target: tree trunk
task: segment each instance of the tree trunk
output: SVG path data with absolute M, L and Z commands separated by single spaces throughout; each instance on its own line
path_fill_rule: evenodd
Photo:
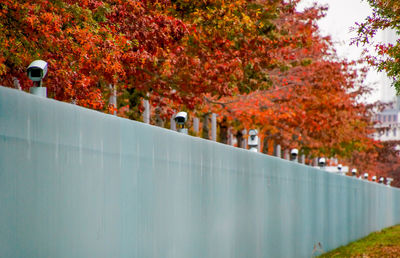
M 160 127 L 164 127 L 164 121 L 161 117 L 161 109 L 160 107 L 156 107 L 155 110 L 155 125 Z
M 267 136 L 265 136 L 263 140 L 263 144 L 262 153 L 269 154 L 269 146 L 268 141 L 269 143 L 269 137 Z
M 228 142 L 228 126 L 226 117 L 224 117 L 220 124 L 219 138 L 221 143 L 227 144 Z
M 238 130 L 236 134 L 237 144 L 238 146 L 236 147 L 243 148 L 242 144 L 243 142 L 243 136 L 242 131 Z
M 203 118 L 202 133 L 202 138 L 207 139 L 209 139 L 209 117 L 210 113 L 206 113 L 201 117 Z

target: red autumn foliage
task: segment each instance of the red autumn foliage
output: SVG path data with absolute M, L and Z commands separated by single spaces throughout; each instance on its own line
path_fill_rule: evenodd
M 139 119 L 143 110 L 141 103 L 142 99 L 149 99 L 159 121 L 170 117 L 174 109 L 186 110 L 200 116 L 216 111 L 224 124 L 221 131 L 226 132 L 228 126 L 236 130 L 258 128 L 266 146 L 279 144 L 285 148 L 296 147 L 310 157 L 321 155 L 346 159 L 350 165 L 363 166 L 354 161 L 357 155 L 375 165 L 381 158 L 381 145 L 370 138 L 373 128 L 371 120 L 371 107 L 360 102 L 359 98 L 369 89 L 362 83 L 364 71 L 356 63 L 338 59 L 329 38 L 320 36 L 316 21 L 323 16 L 325 8 L 314 6 L 301 12 L 296 10 L 297 1 L 213 0 L 202 1 L 168 0 L 151 1 L 145 0 L 87 0 L 83 1 L 71 0 L 56 1 L 38 0 L 17 1 L 3 0 L 0 4 L 0 83 L 11 88 L 17 78 L 25 91 L 33 84 L 27 78 L 25 70 L 29 63 L 37 58 L 49 62 L 49 73 L 44 82 L 50 97 L 88 107 L 114 113 L 114 107 L 109 106 L 110 84 L 117 89 L 119 115 Z M 389 52 L 383 45 L 379 50 L 383 53 Z M 385 170 L 384 160 L 378 170 Z

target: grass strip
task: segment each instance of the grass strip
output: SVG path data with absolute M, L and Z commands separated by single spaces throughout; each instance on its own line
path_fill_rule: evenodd
M 399 225 L 384 229 L 381 231 L 372 233 L 366 237 L 351 243 L 345 246 L 342 246 L 336 249 L 324 254 L 318 257 L 372 257 L 400 257 L 400 225 Z

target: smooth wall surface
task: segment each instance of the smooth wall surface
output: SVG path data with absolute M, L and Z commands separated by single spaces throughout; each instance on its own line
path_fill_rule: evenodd
M 174 257 L 310 257 L 315 244 L 320 242 L 325 251 L 342 245 L 385 227 L 400 223 L 400 190 L 348 177 L 331 174 L 303 165 L 189 136 L 48 99 L 44 99 L 11 89 L 0 87 L 0 257 Z

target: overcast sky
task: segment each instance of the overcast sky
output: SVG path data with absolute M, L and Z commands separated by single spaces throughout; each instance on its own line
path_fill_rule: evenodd
M 352 60 L 360 58 L 362 50 L 362 47 L 350 46 L 351 39 L 356 37 L 356 33 L 351 31 L 351 27 L 354 27 L 356 22 L 360 22 L 364 21 L 366 17 L 372 13 L 371 9 L 366 1 L 356 0 L 303 0 L 299 7 L 301 9 L 308 6 L 315 2 L 321 5 L 327 5 L 329 8 L 325 17 L 318 22 L 322 35 L 330 35 L 335 43 L 335 48 L 337 49 L 338 55 Z M 368 97 L 368 101 L 374 101 L 379 99 L 387 101 L 393 98 L 394 94 L 394 89 L 386 87 L 381 89 L 381 84 L 388 84 L 389 82 L 382 79 L 382 75 L 379 74 L 371 68 L 366 82 L 374 85 L 375 91 L 372 95 Z

